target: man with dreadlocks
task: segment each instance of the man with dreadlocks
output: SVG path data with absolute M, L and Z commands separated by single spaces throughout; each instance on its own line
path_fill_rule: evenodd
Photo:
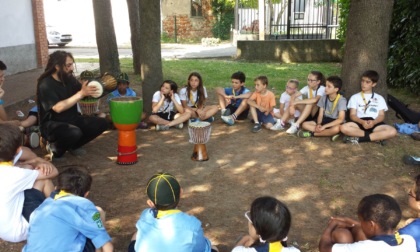
M 80 147 L 94 139 L 107 129 L 108 125 L 104 118 L 92 117 L 84 117 L 79 114 L 77 110 L 77 102 L 87 96 L 94 95 L 96 91 L 96 87 L 88 86 L 88 81 L 83 81 L 81 85 L 76 79 L 73 73 L 74 67 L 74 59 L 71 53 L 63 51 L 56 51 L 49 56 L 49 60 L 44 72 L 38 79 L 37 90 L 38 103 L 40 119 L 40 130 L 43 138 L 47 139 L 47 150 L 50 154 L 50 158 L 60 158 L 67 150 L 74 155 L 82 155 L 86 152 Z

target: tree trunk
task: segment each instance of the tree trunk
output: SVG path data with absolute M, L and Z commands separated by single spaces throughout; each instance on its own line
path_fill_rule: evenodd
M 135 74 L 140 74 L 141 63 L 140 58 L 141 45 L 140 40 L 140 28 L 139 5 L 139 0 L 127 0 L 128 11 L 129 17 L 131 36 L 131 44 L 133 56 L 133 70 Z
M 140 54 L 141 60 L 141 75 L 143 82 L 143 92 L 144 110 L 150 115 L 152 108 L 152 97 L 155 91 L 159 90 L 159 88 L 163 80 L 161 54 L 160 33 L 161 29 L 160 10 L 160 1 L 156 0 L 140 0 L 140 40 L 142 47 Z
M 387 92 L 386 80 L 388 44 L 390 26 L 394 1 L 392 0 L 351 0 L 349 14 L 347 24 L 345 50 L 341 75 L 343 80 L 345 95 L 348 99 L 352 95 L 360 91 L 360 86 L 361 74 L 367 70 L 374 70 L 379 73 L 380 79 L 374 91 L 384 96 Z
M 92 0 L 93 4 L 93 8 L 95 21 L 96 35 L 97 45 L 99 56 L 100 70 L 101 74 L 107 72 L 115 76 L 117 76 L 120 72 L 120 66 L 118 50 L 115 33 L 113 22 L 111 4 L 110 0 Z

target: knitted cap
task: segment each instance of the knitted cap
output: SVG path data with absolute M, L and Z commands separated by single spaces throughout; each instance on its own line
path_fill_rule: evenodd
M 80 79 L 85 80 L 90 80 L 94 79 L 94 75 L 93 72 L 89 71 L 90 70 L 87 70 L 83 71 L 80 75 Z
M 117 82 L 120 83 L 129 83 L 129 78 L 127 74 L 128 73 L 120 73 L 117 78 Z
M 166 206 L 170 205 L 178 201 L 180 194 L 180 186 L 178 182 L 174 176 L 168 173 L 158 173 L 153 176 L 149 181 L 146 188 L 147 194 L 149 198 L 155 205 Z

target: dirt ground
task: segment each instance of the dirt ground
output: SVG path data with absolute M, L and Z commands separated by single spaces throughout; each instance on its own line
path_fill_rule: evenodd
M 148 130 L 136 130 L 139 151 L 138 164 L 128 166 L 115 164 L 118 134 L 118 130 L 108 131 L 86 146 L 87 155 L 78 158 L 66 153 L 64 160 L 54 163 L 61 171 L 65 165 L 74 164 L 87 165 L 91 170 L 94 180 L 89 198 L 107 212 L 106 226 L 113 239 L 116 252 L 126 251 L 132 235 L 135 230 L 135 224 L 141 212 L 146 206 L 145 186 L 148 179 L 157 172 L 168 172 L 174 174 L 179 180 L 185 192 L 178 208 L 201 219 L 206 236 L 223 252 L 230 251 L 238 237 L 247 233 L 247 221 L 243 215 L 255 197 L 266 195 L 274 196 L 288 204 L 292 214 L 292 225 L 288 242 L 304 252 L 318 251 L 318 240 L 330 216 L 348 216 L 356 218 L 355 212 L 358 202 L 363 196 L 375 193 L 385 193 L 396 197 L 403 210 L 403 221 L 414 214 L 408 211 L 407 192 L 412 183 L 412 178 L 419 172 L 418 167 L 404 165 L 401 158 L 405 154 L 420 154 L 420 144 L 404 134 L 388 141 L 386 147 L 373 143 L 365 143 L 358 145 L 344 144 L 340 142 L 331 142 L 329 138 L 319 138 L 303 139 L 288 135 L 284 132 L 274 132 L 265 129 L 258 133 L 251 133 L 252 124 L 248 121 L 238 123 L 229 127 L 220 120 L 218 113 L 212 127 L 210 141 L 206 144 L 209 160 L 205 162 L 197 162 L 190 159 L 194 145 L 190 143 L 186 125 L 182 130 L 174 129 L 162 132 L 155 131 L 153 126 Z M 0 241 L 0 252 L 13 252 L 21 250 L 23 243 L 14 244 Z M 388 115 L 387 122 L 398 122 L 392 110 Z M 46 154 L 40 149 L 35 149 L 40 156 Z M 209 99 L 214 105 L 216 100 L 213 94 Z M 25 113 L 30 109 L 30 105 L 22 109 Z M 15 115 L 14 111 L 9 111 L 9 115 Z

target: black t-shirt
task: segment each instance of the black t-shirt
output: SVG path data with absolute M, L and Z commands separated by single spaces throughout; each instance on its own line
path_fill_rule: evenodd
M 77 93 L 81 89 L 81 85 L 76 79 L 71 83 L 67 83 L 65 84 L 56 80 L 51 76 L 49 76 L 40 81 L 37 95 L 40 106 L 39 111 L 40 115 L 41 125 L 49 121 L 70 122 L 75 121 L 78 115 L 77 106 L 76 104 L 67 110 L 60 113 L 57 113 L 52 110 L 52 107 L 59 102 L 63 100 L 67 99 Z

